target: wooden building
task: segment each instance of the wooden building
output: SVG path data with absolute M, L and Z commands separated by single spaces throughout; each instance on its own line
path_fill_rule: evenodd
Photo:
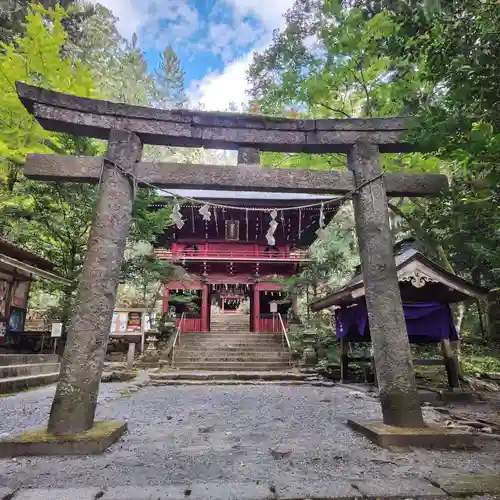
M 0 238 L 0 345 L 4 345 L 17 342 L 20 336 L 25 333 L 25 325 L 29 294 L 31 283 L 36 279 L 48 280 L 63 285 L 70 285 L 69 281 L 59 275 L 54 271 L 55 265 L 49 261 L 40 257 L 5 240 Z
M 454 323 L 450 304 L 470 300 L 478 301 L 487 296 L 488 290 L 473 284 L 446 270 L 429 259 L 416 249 L 403 247 L 394 255 L 407 332 L 411 344 L 440 344 L 443 357 L 438 360 L 427 359 L 423 360 L 414 360 L 415 365 L 445 364 L 450 387 L 458 387 L 457 366 L 449 343 L 459 339 Z M 341 344 L 341 367 L 343 380 L 348 379 L 348 365 L 350 360 L 348 352 L 348 343 L 370 342 L 371 338 L 365 296 L 365 286 L 362 274 L 358 274 L 341 288 L 329 295 L 312 303 L 311 310 L 318 311 L 329 308 L 335 313 L 336 335 Z
M 172 282 L 166 285 L 162 311 L 167 312 L 171 306 L 176 308 L 177 322 L 184 311 L 182 332 L 210 332 L 210 305 L 218 303 L 224 308 L 245 300 L 249 301 L 249 330 L 255 332 L 273 332 L 278 326 L 274 320 L 273 313 L 287 313 L 292 306 L 292 299 L 286 297 L 283 280 L 297 273 L 300 265 L 307 262 L 307 249 L 315 241 L 320 224 L 327 224 L 339 208 L 335 201 L 321 204 L 326 197 L 296 193 L 254 193 L 223 191 L 179 191 L 179 200 L 184 196 L 197 201 L 182 202 L 179 207 L 180 224 L 168 228 L 157 240 L 156 255 L 185 267 L 189 280 Z M 189 293 L 196 307 L 187 308 L 185 297 Z M 269 229 L 274 221 L 273 229 L 269 235 Z

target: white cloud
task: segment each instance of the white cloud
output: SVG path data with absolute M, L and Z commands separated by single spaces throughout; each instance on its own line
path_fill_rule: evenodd
M 225 2 L 232 5 L 236 12 L 243 16 L 251 14 L 255 16 L 270 30 L 283 28 L 285 24 L 284 14 L 293 6 L 295 0 L 225 0 Z
M 199 19 L 198 12 L 189 6 L 186 0 L 88 0 L 93 3 L 99 3 L 110 9 L 118 19 L 118 29 L 124 37 L 130 39 L 134 33 L 145 32 L 146 37 L 152 42 L 162 29 L 159 22 L 163 20 L 169 23 L 168 29 L 170 38 L 177 37 L 179 38 L 189 36 L 199 28 Z
M 208 46 L 214 54 L 220 55 L 226 66 L 222 72 L 211 72 L 207 67 L 207 75 L 200 81 L 191 83 L 188 94 L 193 105 L 200 103 L 208 110 L 227 110 L 232 102 L 239 107 L 248 101 L 246 74 L 253 57 L 251 52 L 233 61 L 234 56 L 243 49 L 257 42 L 259 52 L 269 44 L 273 29 L 282 29 L 285 25 L 284 13 L 294 5 L 294 0 L 220 0 L 215 5 L 208 19 L 200 19 L 199 13 L 189 5 L 188 0 L 89 0 L 95 3 L 99 2 L 109 8 L 119 20 L 118 27 L 123 36 L 130 38 L 134 32 L 141 32 L 142 43 L 146 46 L 162 50 L 166 39 L 169 44 L 175 39 L 183 39 L 193 52 Z M 209 25 L 207 38 L 199 40 L 188 39 L 205 25 Z M 229 5 L 232 9 L 232 21 L 221 18 Z M 262 24 L 257 29 L 254 22 L 248 22 L 248 15 Z M 162 20 L 169 23 L 166 27 L 162 27 Z
M 260 27 L 254 27 L 243 20 L 239 20 L 234 26 L 224 23 L 212 23 L 209 27 L 207 40 L 203 41 L 210 49 L 214 55 L 220 55 L 223 63 L 227 64 L 233 61 L 235 56 L 238 52 L 238 50 L 245 49 L 249 46 L 251 46 L 265 34 Z
M 247 92 L 248 87 L 247 80 L 247 71 L 253 59 L 253 51 L 227 65 L 222 72 L 209 74 L 199 82 L 194 82 L 189 90 L 190 100 L 193 106 L 200 103 L 208 110 L 219 111 L 228 110 L 231 103 L 235 103 L 239 109 L 242 103 L 247 103 L 251 97 Z M 256 38 L 259 42 L 259 46 L 253 50 L 263 51 L 271 41 L 271 34 L 274 29 L 283 29 L 285 25 L 284 14 L 294 5 L 294 0 L 224 0 L 228 3 L 232 4 L 235 10 L 242 17 L 249 15 L 255 15 L 265 26 L 268 32 L 259 34 Z
M 246 72 L 252 60 L 253 55 L 251 53 L 238 60 L 227 65 L 222 73 L 213 73 L 209 74 L 199 82 L 194 82 L 189 90 L 190 101 L 194 107 L 200 102 L 206 110 L 221 111 L 228 110 L 231 103 L 234 103 L 239 108 L 242 103 L 248 102 L 249 96 L 246 92 Z

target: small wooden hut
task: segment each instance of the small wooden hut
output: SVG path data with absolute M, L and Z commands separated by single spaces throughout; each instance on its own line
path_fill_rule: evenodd
M 25 325 L 30 287 L 33 280 L 37 279 L 46 280 L 67 286 L 71 282 L 54 272 L 55 264 L 9 242 L 0 238 L 0 346 L 21 346 L 25 340 L 35 337 L 39 339 L 45 332 L 30 332 L 25 330 Z
M 450 388 L 458 387 L 457 361 L 453 353 L 450 343 L 459 339 L 453 320 L 450 304 L 473 299 L 478 302 L 487 295 L 488 290 L 473 284 L 449 272 L 426 257 L 415 248 L 403 248 L 395 257 L 398 278 L 409 341 L 413 344 L 440 344 L 443 355 L 443 360 L 421 359 L 414 359 L 414 365 L 422 365 L 445 364 Z M 349 343 L 371 342 L 367 310 L 365 300 L 365 291 L 362 273 L 359 274 L 335 292 L 310 304 L 311 310 L 318 311 L 329 308 L 335 313 L 336 335 L 340 342 L 341 360 L 341 377 L 345 382 L 348 378 L 349 361 L 363 362 L 367 360 L 349 357 Z

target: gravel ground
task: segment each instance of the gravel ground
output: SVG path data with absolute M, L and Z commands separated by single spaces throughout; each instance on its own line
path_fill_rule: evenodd
M 487 440 L 482 449 L 475 452 L 449 452 L 416 450 L 401 453 L 380 449 L 345 426 L 347 417 L 380 418 L 379 402 L 366 396 L 357 395 L 344 388 L 297 386 L 201 386 L 145 387 L 136 392 L 128 393 L 129 383 L 102 384 L 97 414 L 98 419 L 122 419 L 128 421 L 129 433 L 102 455 L 81 457 L 47 457 L 0 460 L 0 486 L 17 487 L 59 488 L 85 486 L 110 487 L 132 485 L 188 484 L 192 482 L 309 481 L 336 479 L 352 480 L 377 478 L 391 481 L 430 476 L 434 474 L 500 473 L 500 441 Z M 0 399 L 0 434 L 46 425 L 54 390 L 53 386 Z M 290 451 L 288 456 L 277 460 L 269 450 Z

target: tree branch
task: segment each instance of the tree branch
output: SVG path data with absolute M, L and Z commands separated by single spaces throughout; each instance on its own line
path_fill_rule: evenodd
M 434 239 L 422 226 L 419 220 L 404 212 L 399 208 L 390 202 L 388 206 L 395 214 L 405 219 L 411 229 L 427 247 L 432 252 L 437 256 L 440 263 L 448 272 L 454 273 L 453 268 L 447 257 L 442 245 L 437 243 Z
M 340 109 L 333 108 L 323 103 L 315 103 L 335 113 L 341 114 L 342 115 L 347 118 L 352 118 L 352 116 Z

